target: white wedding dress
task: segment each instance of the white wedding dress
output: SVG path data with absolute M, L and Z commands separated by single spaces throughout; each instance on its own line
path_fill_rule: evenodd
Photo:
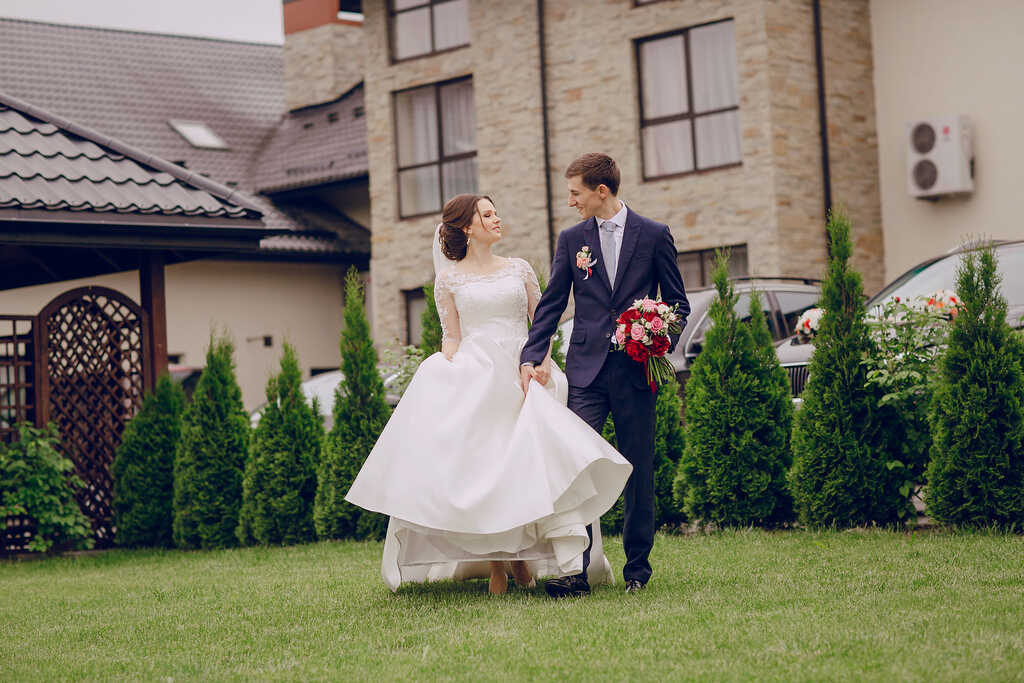
M 393 591 L 404 583 L 489 576 L 488 560 L 526 560 L 534 577 L 579 574 L 588 540 L 585 525 L 593 522 L 593 544 L 588 574 L 591 583 L 613 582 L 611 568 L 603 552 L 598 518 L 616 502 L 633 468 L 622 456 L 566 406 L 568 387 L 564 374 L 554 367 L 547 388 L 534 383 L 525 398 L 519 380 L 519 357 L 540 292 L 533 270 L 523 259 L 508 259 L 495 274 L 469 275 L 444 268 L 435 280 L 435 295 L 445 337 L 462 338 L 451 362 L 438 352 L 423 361 L 345 498 L 352 504 L 390 516 L 382 559 L 382 577 Z

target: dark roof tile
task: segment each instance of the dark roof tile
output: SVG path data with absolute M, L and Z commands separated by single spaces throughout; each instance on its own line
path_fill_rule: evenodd
M 260 216 L 253 208 L 230 201 L 232 189 L 205 181 L 200 187 L 183 179 L 184 169 L 167 168 L 167 163 L 146 154 L 127 156 L 130 147 L 109 138 L 99 141 L 86 138 L 90 131 L 0 92 L 0 208 L 39 209 L 54 211 L 87 211 L 104 213 L 181 215 L 211 217 L 225 216 L 251 218 Z M 152 165 L 165 166 L 159 171 Z

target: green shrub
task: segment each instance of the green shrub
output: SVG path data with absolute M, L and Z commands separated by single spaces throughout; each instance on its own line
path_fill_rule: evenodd
M 253 434 L 252 448 L 243 479 L 243 501 L 236 535 L 241 543 L 288 544 L 313 541 L 316 536 L 313 523 L 313 504 L 316 491 L 316 465 L 319 461 L 323 430 L 322 418 L 307 403 L 301 389 L 301 373 L 294 348 L 285 342 L 279 373 L 270 377 L 266 389 L 267 405 Z
M 718 252 L 713 278 L 718 294 L 708 311 L 713 324 L 707 331 L 703 350 L 694 362 L 686 390 L 687 419 L 685 433 L 686 445 L 674 481 L 674 499 L 692 519 L 719 526 L 777 526 L 792 519 L 792 504 L 785 478 L 791 462 L 790 445 L 792 414 L 788 380 L 776 358 L 758 294 L 753 291 L 750 306 L 750 324 L 742 323 L 735 310 L 738 298 L 728 278 L 728 252 Z
M 183 548 L 223 548 L 237 545 L 236 529 L 241 505 L 243 470 L 248 459 L 250 432 L 248 417 L 243 407 L 240 389 L 235 378 L 233 356 L 233 344 L 228 339 L 211 337 L 206 363 L 192 398 L 183 415 L 182 431 L 174 462 L 174 512 L 173 535 L 175 544 Z
M 0 443 L 0 520 L 9 516 L 23 515 L 29 517 L 35 526 L 28 547 L 30 551 L 45 552 L 54 546 L 75 548 L 92 547 L 93 541 L 90 522 L 81 511 L 74 497 L 72 487 L 79 488 L 85 485 L 73 472 L 73 463 L 58 451 L 58 435 L 56 427 L 52 423 L 43 429 L 37 429 L 25 424 L 18 424 L 18 439 L 9 444 Z
M 682 401 L 679 394 L 680 388 L 675 378 L 658 388 L 655 406 L 654 470 L 655 490 L 655 528 L 673 529 L 686 520 L 682 510 L 674 503 L 672 488 L 678 461 L 684 448 L 684 435 L 681 417 Z M 602 532 L 606 534 L 621 534 L 624 520 L 624 499 L 620 496 L 614 506 L 601 517 Z M 608 442 L 617 447 L 613 421 L 609 416 L 601 434 Z
M 173 476 L 175 453 L 181 434 L 182 415 L 186 401 L 183 389 L 165 374 L 158 381 L 154 392 L 147 395 L 139 412 L 126 425 L 111 467 L 113 482 L 113 509 L 117 544 L 129 547 L 169 547 L 173 545 Z
M 957 293 L 961 299 L 960 311 L 953 322 L 948 345 L 940 364 L 940 372 L 930 413 L 933 440 L 926 498 L 929 514 L 939 521 L 964 526 L 1024 526 L 1024 375 L 1022 371 L 1024 345 L 1006 323 L 1007 302 L 1000 293 L 995 252 L 991 247 L 965 254 L 957 271 Z
M 426 306 L 421 315 L 421 326 L 422 330 L 419 348 L 422 352 L 422 359 L 434 353 L 440 352 L 442 340 L 442 330 L 434 296 L 434 285 L 432 281 L 423 286 Z
M 326 437 L 317 474 L 318 484 L 314 507 L 314 521 L 317 534 L 320 538 L 382 538 L 387 518 L 374 512 L 364 511 L 343 499 L 387 422 L 391 411 L 386 402 L 384 386 L 377 367 L 378 356 L 373 344 L 365 311 L 363 288 L 357 272 L 353 267 L 346 276 L 344 324 L 340 340 L 340 347 L 344 380 L 338 387 L 333 413 L 334 425 Z
M 843 213 L 832 213 L 828 225 L 831 247 L 830 263 L 822 288 L 821 306 L 824 310 L 815 339 L 815 351 L 809 366 L 810 376 L 803 395 L 804 405 L 796 415 L 793 443 L 794 464 L 788 476 L 800 522 L 813 527 L 832 526 L 841 528 L 874 523 L 896 523 L 909 513 L 909 497 L 899 494 L 904 478 L 888 467 L 887 438 L 877 407 L 880 392 L 877 387 L 867 384 L 867 368 L 863 361 L 873 352 L 866 322 L 861 277 L 848 264 L 852 251 L 849 220 Z

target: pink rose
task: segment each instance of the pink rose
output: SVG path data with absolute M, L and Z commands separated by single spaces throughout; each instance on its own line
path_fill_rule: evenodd
M 652 332 L 656 333 L 662 330 L 664 326 L 664 321 L 659 317 L 654 317 L 650 322 L 650 328 Z
M 577 260 L 576 265 L 577 263 L 577 268 L 585 268 L 587 265 L 587 260 L 583 257 L 578 257 Z
M 626 340 L 626 336 L 624 326 L 621 326 L 616 330 L 615 335 L 616 343 L 620 345 L 624 344 Z
M 642 299 L 641 305 L 644 312 L 655 312 L 657 309 L 657 302 L 649 298 Z
M 641 324 L 637 323 L 633 323 L 630 330 L 630 334 L 633 339 L 638 341 L 642 339 L 645 335 L 645 329 Z

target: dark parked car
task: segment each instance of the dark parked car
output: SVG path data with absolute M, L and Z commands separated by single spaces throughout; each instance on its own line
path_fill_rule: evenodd
M 761 299 L 769 329 L 776 340 L 787 338 L 802 313 L 815 305 L 820 295 L 820 285 L 818 280 L 803 278 L 734 278 L 733 283 L 739 297 L 735 309 L 741 319 L 749 319 L 750 292 L 755 289 L 761 293 Z M 668 356 L 672 363 L 681 386 L 686 384 L 694 360 L 701 351 L 706 333 L 711 324 L 708 310 L 716 295 L 715 287 L 701 287 L 687 290 L 691 311 L 674 352 Z M 572 323 L 571 318 L 560 324 L 563 339 L 571 339 Z
M 957 249 L 925 261 L 910 269 L 867 301 L 869 312 L 894 296 L 907 302 L 943 289 L 955 291 L 956 271 L 963 253 L 973 247 Z M 1024 278 L 1024 240 L 997 243 L 995 247 L 999 273 L 1002 279 L 1001 290 L 1008 303 L 1007 319 L 1011 327 L 1024 327 Z M 803 342 L 800 338 L 793 336 L 777 345 L 777 356 L 789 374 L 792 393 L 795 402 L 799 404 L 799 396 L 803 390 L 809 375 L 808 366 L 814 347 L 812 343 Z

